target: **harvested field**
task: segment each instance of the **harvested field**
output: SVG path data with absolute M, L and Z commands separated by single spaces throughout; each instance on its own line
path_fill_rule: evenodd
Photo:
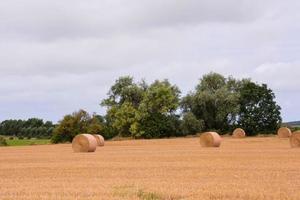
M 300 148 L 291 148 L 288 139 L 280 139 L 276 137 L 263 137 L 239 139 L 228 138 L 224 139 L 220 148 L 202 148 L 199 143 L 199 138 L 148 140 L 124 141 L 107 141 L 105 147 L 100 148 L 94 153 L 73 153 L 71 144 L 18 147 L 0 147 L 0 200 L 7 200 L 107 200 L 116 199 L 139 200 L 185 199 L 198 200 L 215 200 L 254 199 L 259 200 L 263 199 L 274 200 L 295 200 L 300 198 L 300 175 L 299 171 L 300 161 Z

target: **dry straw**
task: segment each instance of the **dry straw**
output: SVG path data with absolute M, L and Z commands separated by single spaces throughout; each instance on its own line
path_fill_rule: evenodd
M 285 127 L 281 127 L 278 131 L 277 133 L 279 138 L 287 138 L 291 136 L 292 134 L 291 130 L 289 128 Z
M 202 133 L 200 136 L 200 143 L 202 147 L 219 147 L 221 144 L 221 140 L 222 140 L 219 134 L 215 132 L 205 132 L 207 133 Z
M 97 142 L 97 145 L 100 146 L 104 146 L 104 143 L 105 141 L 103 136 L 98 134 L 94 134 L 93 136 L 94 136 Z
M 292 133 L 292 134 L 290 138 L 290 143 L 292 148 L 299 148 L 300 146 L 300 131 L 299 131 Z
M 97 145 L 97 141 L 93 135 L 87 134 L 81 134 L 74 137 L 74 138 L 72 142 L 72 147 L 74 152 L 94 152 L 96 149 Z
M 238 128 L 234 130 L 232 136 L 232 137 L 237 138 L 242 138 L 246 137 L 246 134 L 244 130 L 240 128 Z

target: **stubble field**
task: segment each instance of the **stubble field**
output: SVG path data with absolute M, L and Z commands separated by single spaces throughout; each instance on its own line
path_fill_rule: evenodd
M 6 147 L 0 148 L 0 200 L 109 200 L 116 199 L 139 200 L 177 200 L 182 199 L 201 200 L 232 200 L 236 199 L 279 200 L 300 200 L 300 149 L 291 149 L 288 140 L 274 137 L 257 137 L 255 138 L 237 139 L 225 138 L 220 148 L 201 148 L 198 138 L 149 140 L 115 141 L 106 142 L 105 147 L 100 148 L 94 153 L 73 153 L 70 144 L 17 147 Z

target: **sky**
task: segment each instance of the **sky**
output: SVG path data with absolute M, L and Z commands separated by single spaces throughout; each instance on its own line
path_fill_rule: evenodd
M 106 110 L 98 104 L 105 98 L 110 87 L 119 76 L 132 75 L 136 80 L 145 79 L 148 83 L 158 79 L 168 79 L 179 87 L 183 95 L 194 89 L 202 76 L 212 71 L 237 78 L 249 78 L 258 83 L 266 83 L 275 93 L 277 102 L 281 106 L 283 121 L 300 120 L 300 11 L 300 1 L 296 0 L 141 0 L 62 0 L 58 1 L 48 0 L 11 0 L 0 1 L 0 120 L 36 117 L 56 122 L 65 115 L 80 109 L 104 114 Z

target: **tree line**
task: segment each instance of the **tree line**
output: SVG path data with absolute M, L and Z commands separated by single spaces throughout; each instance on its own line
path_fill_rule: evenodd
M 26 138 L 40 138 L 38 139 L 48 138 L 52 137 L 52 133 L 54 129 L 54 125 L 51 121 L 47 121 L 45 122 L 41 119 L 35 118 L 31 118 L 27 120 L 6 120 L 1 122 L 0 125 L 0 135 L 16 137 L 21 138 L 19 139 Z
M 137 82 L 130 76 L 119 77 L 111 87 L 106 98 L 101 101 L 101 106 L 106 107 L 106 114 L 102 116 L 94 114 L 90 115 L 85 110 L 80 110 L 64 117 L 58 124 L 53 131 L 52 142 L 56 143 L 70 141 L 77 134 L 82 133 L 101 134 L 106 138 L 121 137 L 144 138 L 156 138 L 191 135 L 201 132 L 214 130 L 222 134 L 230 132 L 237 127 L 242 127 L 247 133 L 247 135 L 255 135 L 261 133 L 269 134 L 275 132 L 281 123 L 280 109 L 275 100 L 275 96 L 272 90 L 265 84 L 259 84 L 254 82 L 249 79 L 236 79 L 232 77 L 226 77 L 217 73 L 210 73 L 203 76 L 199 81 L 195 88 L 186 95 L 181 98 L 181 91 L 177 86 L 172 84 L 167 80 L 157 80 L 150 84 L 147 83 L 143 80 Z

